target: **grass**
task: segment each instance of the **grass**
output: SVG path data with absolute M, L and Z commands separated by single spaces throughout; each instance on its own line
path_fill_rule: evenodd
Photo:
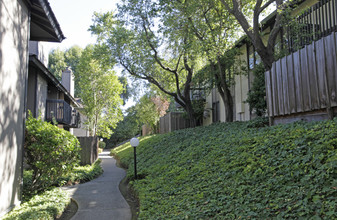
M 311 123 L 300 122 L 270 127 L 257 127 L 264 124 L 260 121 L 250 122 L 220 123 L 209 126 L 182 130 L 163 135 L 156 135 L 142 138 L 137 149 L 137 163 L 139 179 L 133 180 L 133 148 L 127 143 L 111 151 L 116 155 L 124 166 L 129 168 L 127 174 L 132 186 L 138 195 L 140 204 L 139 219 L 284 219 L 288 218 L 317 219 L 337 219 L 337 118 L 336 120 Z
M 3 220 L 45 220 L 54 219 L 62 214 L 64 210 L 70 202 L 70 198 L 67 193 L 63 191 L 59 188 L 54 187 L 36 195 L 36 192 L 31 192 L 29 187 L 31 183 L 32 176 L 32 172 L 28 170 L 24 170 L 23 202 L 21 205 L 12 210 L 11 212 L 4 216 Z M 98 159 L 93 165 L 89 165 L 77 167 L 69 174 L 59 179 L 57 185 L 61 186 L 82 183 L 87 182 L 99 176 L 103 171 L 100 164 L 102 160 Z

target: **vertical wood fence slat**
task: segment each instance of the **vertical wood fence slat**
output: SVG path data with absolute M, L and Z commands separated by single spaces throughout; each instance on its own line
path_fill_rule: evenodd
M 277 87 L 276 87 L 278 91 L 277 90 L 278 95 L 279 113 L 280 115 L 284 115 L 284 111 L 283 92 L 282 88 L 283 88 L 282 74 L 281 67 L 281 62 L 279 61 L 280 62 L 276 62 L 276 71 L 277 83 Z
M 311 104 L 310 99 L 311 99 L 309 90 L 310 86 L 309 80 L 308 65 L 308 58 L 307 51 L 308 47 L 303 48 L 305 49 L 300 50 L 301 69 L 301 75 L 302 87 L 303 97 L 304 111 L 309 111 L 311 106 Z M 304 95 L 305 94 L 307 95 Z
M 272 88 L 271 77 L 271 73 L 272 71 L 270 70 L 265 73 L 265 79 L 266 89 L 266 93 L 268 109 L 268 113 L 270 117 L 274 116 L 274 112 L 273 111 L 274 109 L 273 102 L 274 104 L 273 99 L 271 93 L 272 95 Z
M 316 42 L 316 58 L 313 62 L 316 60 L 317 66 L 317 72 L 314 73 L 318 74 L 316 76 L 318 80 L 318 91 L 320 104 L 320 108 L 326 108 L 327 106 L 327 100 L 325 82 L 325 78 L 326 74 L 325 65 L 324 41 L 323 40 L 325 39 L 322 39 Z
M 288 99 L 289 109 L 289 113 L 295 113 L 296 111 L 296 105 L 297 99 L 295 90 L 295 86 L 294 70 L 293 66 L 294 64 L 293 59 L 294 61 L 293 55 L 287 57 L 287 70 L 288 88 Z
M 279 111 L 278 96 L 277 80 L 276 71 L 276 63 L 274 63 L 272 67 L 271 75 L 272 91 L 271 89 L 272 93 L 270 95 L 272 96 L 273 102 L 274 106 L 273 104 L 274 109 L 273 112 L 274 116 L 277 115 L 279 115 Z
M 327 80 L 328 96 L 329 102 L 331 106 L 335 106 L 337 105 L 336 94 L 336 67 L 337 69 L 336 62 L 336 50 L 335 46 L 334 35 L 331 35 L 325 38 L 326 56 L 326 66 L 327 74 L 326 72 Z
M 181 112 L 170 112 L 160 118 L 159 124 L 160 130 L 159 132 L 162 134 L 190 127 L 190 125 L 188 122 L 188 120 L 183 117 L 183 113 Z
M 320 109 L 319 89 L 319 84 L 317 76 L 317 67 L 315 43 L 310 44 L 312 45 L 308 45 L 307 49 L 308 63 L 308 79 L 307 79 L 309 83 L 308 85 L 309 93 L 310 99 L 309 97 L 310 106 L 310 110 Z
M 334 34 L 334 40 L 333 38 L 334 42 L 336 55 L 335 56 L 335 62 L 337 62 L 337 56 L 336 58 L 337 54 L 337 33 Z M 337 93 L 337 64 L 335 64 L 336 67 L 334 71 L 335 77 L 335 90 Z M 336 9 L 337 11 L 337 6 Z M 335 107 L 334 105 L 333 107 Z
M 282 82 L 283 82 L 282 86 L 283 94 L 283 98 L 284 114 L 288 114 L 290 113 L 289 106 L 289 94 L 288 89 L 289 85 L 287 73 L 288 68 L 287 67 L 287 57 L 285 57 L 281 59 L 281 68 Z
M 293 54 L 294 76 L 294 83 L 296 98 L 296 103 L 295 101 L 296 108 L 296 112 L 303 112 L 304 109 L 303 104 L 303 95 L 302 90 L 303 86 L 301 78 L 301 67 L 300 52 L 298 51 Z
M 269 115 L 274 117 L 318 110 L 324 110 L 331 105 L 331 107 L 337 107 L 337 32 L 323 38 L 286 57 L 274 62 L 270 71 L 265 73 L 267 99 L 267 103 Z M 332 20 L 327 22 L 334 22 Z

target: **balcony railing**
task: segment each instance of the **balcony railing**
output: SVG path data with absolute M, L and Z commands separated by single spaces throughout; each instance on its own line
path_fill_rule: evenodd
M 47 100 L 46 111 L 46 120 L 49 121 L 54 121 L 54 120 L 58 123 L 69 126 L 70 127 L 78 127 L 80 118 L 79 113 L 74 109 L 66 102 L 63 100 Z
M 313 6 L 302 13 L 296 18 L 296 22 L 298 27 L 294 27 L 290 26 L 286 29 L 286 42 L 284 42 L 288 47 L 289 52 L 294 52 L 298 50 L 311 43 L 331 34 L 333 32 L 337 31 L 337 16 L 336 12 L 337 8 L 337 0 L 321 0 Z

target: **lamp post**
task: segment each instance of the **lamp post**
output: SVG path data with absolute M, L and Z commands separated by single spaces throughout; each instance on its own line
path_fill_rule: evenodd
M 137 166 L 136 162 L 137 164 L 136 157 L 136 148 L 139 144 L 139 140 L 136 138 L 132 138 L 130 141 L 131 146 L 134 148 L 134 176 L 136 180 L 137 178 Z

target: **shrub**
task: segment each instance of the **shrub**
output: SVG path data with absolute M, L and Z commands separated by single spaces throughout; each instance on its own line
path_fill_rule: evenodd
M 246 102 L 250 105 L 251 109 L 255 110 L 257 115 L 258 116 L 262 116 L 266 113 L 267 106 L 265 98 L 266 94 L 265 79 L 265 70 L 263 65 L 262 63 L 257 65 L 256 65 L 253 71 L 253 73 L 255 77 L 250 91 L 249 91 L 247 95 L 248 95 Z
M 31 189 L 33 191 L 40 191 L 47 188 L 55 183 L 58 178 L 72 170 L 79 161 L 79 152 L 80 148 L 77 138 L 68 132 L 40 119 L 33 118 L 30 114 L 26 122 L 26 127 L 25 146 L 24 144 L 26 158 L 27 163 L 33 171 Z
M 56 217 L 60 216 L 66 207 L 70 202 L 69 195 L 65 192 L 58 188 L 53 188 L 55 189 L 50 190 L 38 195 L 36 195 L 28 201 L 23 203 L 15 208 L 9 213 L 3 217 L 3 220 L 52 220 Z
M 106 143 L 102 141 L 100 141 L 99 144 L 99 148 L 104 149 L 106 147 Z
M 72 184 L 82 183 L 90 181 L 94 179 L 103 173 L 103 170 L 100 164 L 101 164 L 101 159 L 97 159 L 94 164 L 90 165 L 75 167 L 74 170 L 67 175 L 64 176 L 59 179 L 58 178 L 57 184 L 60 186 Z
M 246 122 L 247 128 L 256 128 L 265 127 L 269 125 L 269 119 L 266 117 L 258 117 L 250 121 Z

